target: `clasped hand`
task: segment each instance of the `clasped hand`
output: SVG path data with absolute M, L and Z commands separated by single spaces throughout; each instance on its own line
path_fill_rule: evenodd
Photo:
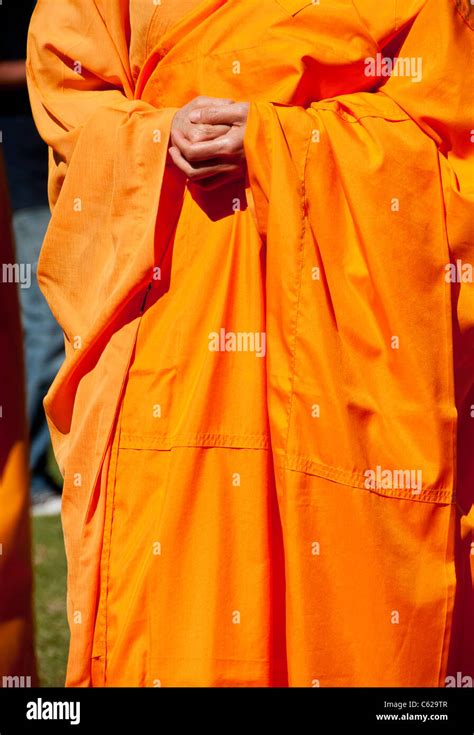
M 229 99 L 199 96 L 178 111 L 173 120 L 171 131 L 169 154 L 174 163 L 187 177 L 192 182 L 197 182 L 205 188 L 213 188 L 232 178 L 242 178 L 245 174 L 246 164 L 243 144 L 249 108 L 249 103 L 237 103 Z

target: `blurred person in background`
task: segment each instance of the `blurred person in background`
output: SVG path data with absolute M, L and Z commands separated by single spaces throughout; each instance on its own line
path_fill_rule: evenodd
M 36 3 L 32 0 L 20 3 L 6 0 L 0 8 L 0 127 L 13 213 L 13 226 L 18 264 L 27 264 L 31 277 L 19 289 L 25 352 L 27 391 L 27 412 L 30 434 L 30 453 L 32 508 L 34 515 L 50 515 L 59 513 L 61 501 L 60 490 L 48 467 L 50 439 L 43 407 L 43 399 L 63 359 L 63 335 L 39 289 L 36 277 L 37 262 L 50 217 L 47 195 L 47 149 L 37 133 L 31 114 L 26 85 L 25 63 L 27 31 L 31 15 Z
M 24 389 L 21 332 L 16 283 L 2 277 L 5 272 L 3 265 L 14 263 L 10 211 L 3 162 L 0 150 L 0 258 L 2 266 L 0 285 L 0 517 L 0 688 L 34 686 L 36 682 L 36 671 L 34 658 L 31 595 L 32 578 L 30 548 L 30 534 L 28 510 L 28 445 L 24 398 Z

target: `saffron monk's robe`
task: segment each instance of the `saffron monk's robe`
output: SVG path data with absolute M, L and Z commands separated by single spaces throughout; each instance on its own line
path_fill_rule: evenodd
M 450 263 L 473 264 L 471 167 L 473 10 L 467 0 L 320 0 L 202 0 L 163 31 L 164 2 L 151 13 L 146 1 L 40 0 L 31 25 L 28 68 L 31 97 L 38 127 L 51 148 L 50 196 L 54 211 L 38 270 L 42 288 L 67 337 L 67 358 L 45 401 L 56 453 L 65 476 L 63 515 L 69 566 L 69 620 L 72 634 L 67 680 L 68 686 L 438 686 L 473 675 L 472 590 L 469 566 L 472 559 L 474 300 L 472 281 L 448 278 Z M 210 192 L 187 182 L 166 157 L 173 113 L 199 94 L 252 102 L 245 137 L 248 177 Z M 265 356 L 256 353 L 265 331 Z M 392 75 L 380 58 L 392 59 Z
M 14 256 L 11 227 L 11 219 L 3 161 L 0 154 L 0 402 L 0 687 L 36 686 L 36 672 L 33 648 L 33 630 L 31 597 L 32 575 L 30 552 L 28 442 L 24 397 L 22 342 L 17 287 L 14 277 Z

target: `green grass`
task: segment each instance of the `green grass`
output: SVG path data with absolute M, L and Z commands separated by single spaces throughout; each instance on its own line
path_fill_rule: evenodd
M 66 562 L 60 516 L 41 518 L 33 518 L 33 555 L 35 584 L 34 597 L 36 628 L 36 649 L 40 680 L 40 685 L 44 687 L 64 687 L 69 634 L 66 618 Z

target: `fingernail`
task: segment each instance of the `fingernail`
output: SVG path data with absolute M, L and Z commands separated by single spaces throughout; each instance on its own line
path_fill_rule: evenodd
M 189 118 L 191 121 L 192 122 L 199 122 L 201 115 L 200 111 L 199 110 L 195 110 L 190 113 Z

